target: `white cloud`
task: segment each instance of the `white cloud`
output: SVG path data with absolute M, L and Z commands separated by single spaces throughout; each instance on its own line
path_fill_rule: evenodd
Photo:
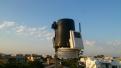
M 84 45 L 93 46 L 96 44 L 96 41 L 86 40 L 84 41 Z
M 0 23 L 0 29 L 6 29 L 14 27 L 16 25 L 15 22 L 3 21 L 5 22 Z
M 87 55 L 96 55 L 101 54 L 108 55 L 113 56 L 111 55 L 115 56 L 119 56 L 121 52 L 120 49 L 121 51 L 121 40 L 116 40 L 108 41 L 110 40 L 104 41 L 99 40 L 101 41 L 94 41 L 96 40 L 91 41 L 89 40 L 85 40 L 84 43 L 84 53 Z
M 25 34 L 26 35 L 36 37 L 43 39 L 51 39 L 51 38 L 53 35 L 53 33 L 48 30 L 45 26 L 41 27 L 37 28 L 39 27 L 30 27 L 24 26 L 20 25 L 22 26 L 18 26 L 16 30 L 17 33 Z
M 49 31 L 47 27 L 46 26 L 36 27 L 31 27 L 23 25 L 20 25 L 15 22 L 7 21 L 3 21 L 5 22 L 1 22 L 0 25 L 0 30 L 5 30 L 5 29 L 9 31 L 13 30 L 18 34 L 29 36 L 36 37 L 42 39 L 51 39 L 53 35 L 53 33 Z
M 119 46 L 121 46 L 121 41 L 119 40 L 112 40 L 114 41 L 109 41 L 108 40 L 107 45 Z
M 18 32 L 19 33 L 24 31 L 25 27 L 21 25 L 21 26 L 16 27 L 16 32 Z

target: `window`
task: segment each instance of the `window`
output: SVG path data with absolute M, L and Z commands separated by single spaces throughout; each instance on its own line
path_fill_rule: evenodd
M 81 36 L 79 32 L 74 32 L 74 36 L 77 38 L 81 38 Z

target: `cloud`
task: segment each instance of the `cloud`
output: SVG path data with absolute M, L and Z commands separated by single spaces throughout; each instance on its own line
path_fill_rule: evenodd
M 119 40 L 112 40 L 114 41 L 109 41 L 108 40 L 107 45 L 119 46 L 121 46 L 121 41 Z
M 16 27 L 16 32 L 19 33 L 23 32 L 25 29 L 25 27 L 21 25 Z
M 23 25 L 18 24 L 15 22 L 7 21 L 3 21 L 5 22 L 1 22 L 0 25 L 0 30 L 5 30 L 5 29 L 9 31 L 14 30 L 16 33 L 17 34 L 29 36 L 38 38 L 43 39 L 45 39 L 50 40 L 53 36 L 53 32 L 49 31 L 47 27 L 48 26 L 35 27 L 31 27 Z
M 110 40 L 104 41 L 99 40 L 101 41 L 92 40 L 94 41 L 90 40 L 85 40 L 84 43 L 84 53 L 87 55 L 95 55 L 102 54 L 110 56 L 114 55 L 112 56 L 119 56 L 121 52 L 120 49 L 121 51 L 121 40 L 116 40 L 108 41 Z
M 15 22 L 3 21 L 5 22 L 0 23 L 0 29 L 5 29 L 12 28 L 16 25 Z
M 48 40 L 52 38 L 53 34 L 53 33 L 48 30 L 47 27 L 44 26 L 42 27 L 37 28 L 39 27 L 29 27 L 21 25 L 17 27 L 16 26 L 16 31 L 17 33 L 21 33 L 21 34 L 35 37 L 43 39 L 48 39 Z
M 96 41 L 86 40 L 84 41 L 84 45 L 93 46 L 96 44 Z

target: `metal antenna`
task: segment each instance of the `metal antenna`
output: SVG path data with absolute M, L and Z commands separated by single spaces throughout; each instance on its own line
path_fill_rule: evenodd
M 81 34 L 81 23 L 79 23 L 79 31 Z

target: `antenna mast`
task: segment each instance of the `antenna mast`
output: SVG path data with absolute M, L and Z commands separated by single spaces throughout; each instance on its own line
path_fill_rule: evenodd
M 81 23 L 79 23 L 79 31 L 81 34 Z

